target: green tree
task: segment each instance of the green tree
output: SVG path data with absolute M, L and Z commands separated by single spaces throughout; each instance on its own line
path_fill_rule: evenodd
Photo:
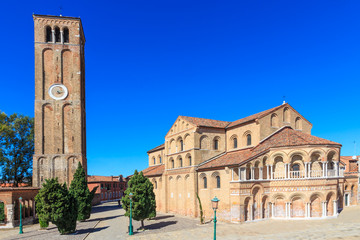
M 3 202 L 0 202 L 0 222 L 3 222 L 5 219 L 4 204 Z
M 86 219 L 90 218 L 91 210 L 92 206 L 91 203 L 93 199 L 95 193 L 97 189 L 97 187 L 96 187 L 90 192 L 88 188 L 87 182 L 87 178 L 84 170 L 82 166 L 79 161 L 78 166 L 78 167 L 74 175 L 74 177 L 71 183 L 69 191 L 75 198 L 77 202 L 78 214 L 77 220 L 82 221 L 86 220 Z
M 125 216 L 130 216 L 130 203 L 129 194 L 133 193 L 132 217 L 134 220 L 141 221 L 141 228 L 144 228 L 144 220 L 150 218 L 154 218 L 156 215 L 156 204 L 155 195 L 153 191 L 153 186 L 149 179 L 144 176 L 142 172 L 138 173 L 136 169 L 134 175 L 130 179 L 129 184 L 128 182 L 128 187 L 125 192 L 125 196 L 122 199 L 123 205 L 126 211 Z
M 74 232 L 76 230 L 77 212 L 77 206 L 76 199 L 69 192 L 65 182 L 62 186 L 58 181 L 56 177 L 55 179 L 46 179 L 36 198 L 37 200 L 36 204 L 40 204 L 41 205 L 40 209 L 37 208 L 44 218 L 42 219 L 46 221 L 46 218 L 57 226 L 58 230 L 61 234 L 66 234 Z
M 32 159 L 34 151 L 34 119 L 27 116 L 13 114 L 9 116 L 0 111 L 0 169 L 1 167 L 0 176 L 3 181 L 13 181 L 16 187 L 25 179 L 29 179 L 31 182 L 32 170 Z

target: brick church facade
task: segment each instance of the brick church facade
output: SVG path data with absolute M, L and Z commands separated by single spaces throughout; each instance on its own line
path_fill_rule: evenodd
M 220 200 L 218 214 L 220 221 L 241 222 L 270 218 L 289 219 L 312 219 L 328 217 L 336 217 L 343 207 L 356 204 L 358 200 L 358 179 L 357 160 L 349 173 L 349 162 L 340 160 L 341 144 L 311 135 L 312 124 L 287 103 L 274 108 L 231 122 L 189 117 L 179 116 L 165 137 L 165 143 L 149 151 L 149 167 L 142 172 L 153 182 L 156 196 L 157 210 L 161 212 L 168 212 L 195 217 L 199 215 L 198 193 L 207 219 L 212 217 L 211 200 L 216 195 Z

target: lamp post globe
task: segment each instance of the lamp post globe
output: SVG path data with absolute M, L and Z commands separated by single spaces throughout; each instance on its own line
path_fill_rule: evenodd
M 214 238 L 212 239 L 216 240 L 216 221 L 217 223 L 216 215 L 216 211 L 218 208 L 218 202 L 220 201 L 216 196 L 211 200 L 212 203 L 212 207 L 214 211 Z

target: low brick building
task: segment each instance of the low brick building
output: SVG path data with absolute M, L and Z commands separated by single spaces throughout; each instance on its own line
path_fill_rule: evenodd
M 22 211 L 23 224 L 31 223 L 35 220 L 36 216 L 35 209 L 35 197 L 39 190 L 39 188 L 31 187 L 0 187 L 0 204 L 4 206 L 5 217 L 4 221 L 0 222 L 0 228 L 12 228 L 19 224 L 20 215 L 20 211 L 19 198 L 22 197 L 23 209 L 22 207 L 23 213 Z
M 119 176 L 88 176 L 88 187 L 90 191 L 96 187 L 98 187 L 96 191 L 94 199 L 93 204 L 97 204 L 101 202 L 120 200 L 124 194 L 125 189 L 126 191 L 127 183 L 125 179 L 122 175 Z

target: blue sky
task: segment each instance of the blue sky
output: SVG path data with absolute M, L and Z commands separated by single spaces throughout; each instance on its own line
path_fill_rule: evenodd
M 358 143 L 357 155 L 360 153 L 360 34 L 359 1 L 154 1 L 8 1 L 2 2 L 0 19 L 2 23 L 0 43 L 2 50 L 0 61 L 0 110 L 10 114 L 14 112 L 34 116 L 34 54 L 32 13 L 59 15 L 61 5 L 63 16 L 81 16 L 85 32 L 87 136 L 88 156 L 88 173 L 92 175 L 130 175 L 136 169 L 140 170 L 146 168 L 148 163 L 146 151 L 164 142 L 164 137 L 178 115 L 183 115 L 232 121 L 281 104 L 285 95 L 288 102 L 313 124 L 312 134 L 343 144 L 342 155 L 354 155 L 354 140 Z

